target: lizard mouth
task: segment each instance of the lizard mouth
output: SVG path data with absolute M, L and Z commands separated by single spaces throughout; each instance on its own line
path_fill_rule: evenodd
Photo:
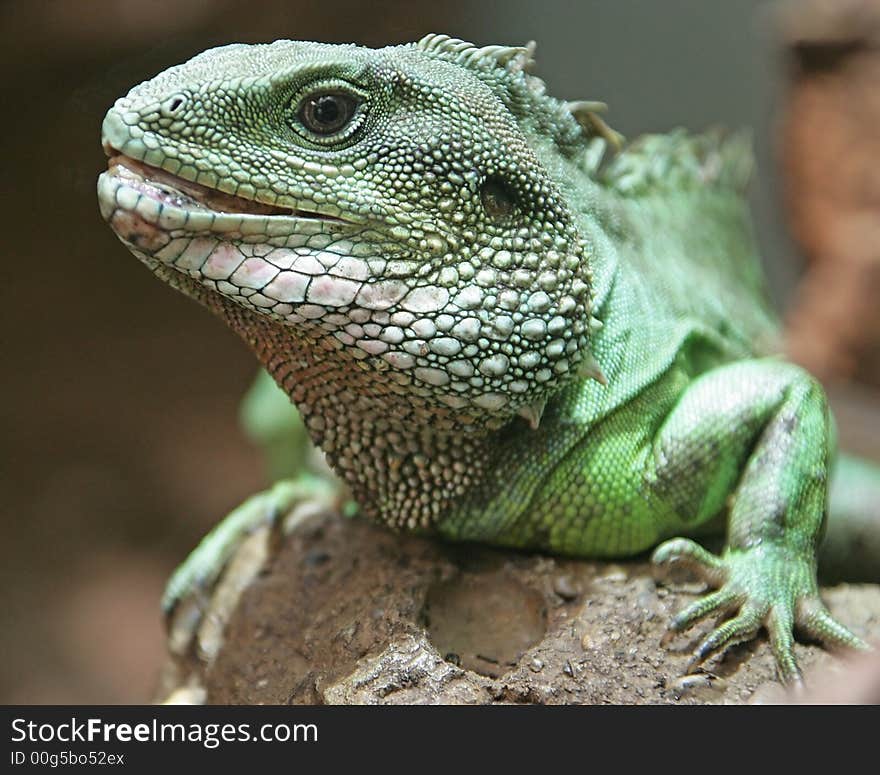
M 292 209 L 266 205 L 256 201 L 225 193 L 185 179 L 161 169 L 135 160 L 120 154 L 110 156 L 108 163 L 108 173 L 145 196 L 161 204 L 188 210 L 205 210 L 227 213 L 242 213 L 271 215 L 294 214 Z
M 166 241 L 172 232 L 219 232 L 228 238 L 240 234 L 270 234 L 281 237 L 305 230 L 310 232 L 351 227 L 356 224 L 333 214 L 304 209 L 300 207 L 272 204 L 227 193 L 215 188 L 191 181 L 162 169 L 132 158 L 108 148 L 108 170 L 99 176 L 98 191 L 102 215 L 121 238 L 147 250 Z

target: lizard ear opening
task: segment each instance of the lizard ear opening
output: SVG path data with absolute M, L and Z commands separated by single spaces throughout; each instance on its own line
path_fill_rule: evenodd
M 482 185 L 480 193 L 482 205 L 488 216 L 495 221 L 502 221 L 509 217 L 515 210 L 517 201 L 515 194 L 503 179 L 494 175 L 486 178 Z

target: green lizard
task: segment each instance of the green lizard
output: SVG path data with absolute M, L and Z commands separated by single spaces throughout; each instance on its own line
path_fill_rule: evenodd
M 672 626 L 680 630 L 711 614 L 723 617 L 694 652 L 698 662 L 767 628 L 783 680 L 800 680 L 792 649 L 794 629 L 829 646 L 867 647 L 831 616 L 819 598 L 816 576 L 834 442 L 825 394 L 810 374 L 769 354 L 779 326 L 766 298 L 742 192 L 752 168 L 748 143 L 740 136 L 649 135 L 628 146 L 598 116 L 601 103 L 558 101 L 533 74 L 533 47 L 477 46 L 443 35 L 429 35 L 415 44 L 379 49 L 291 41 L 214 48 L 147 81 L 116 102 L 103 121 L 103 142 L 111 164 L 97 184 L 102 214 L 126 246 L 160 278 L 218 313 L 246 342 L 299 411 L 303 425 L 363 513 L 390 526 L 457 539 L 592 557 L 625 557 L 656 547 L 655 561 L 691 564 L 716 589 L 677 614 Z M 173 578 L 166 601 L 169 607 L 195 583 L 211 578 L 250 526 L 304 498 L 329 499 L 340 488 L 304 475 L 253 498 L 220 525 Z M 687 538 L 724 530 L 728 543 L 719 557 Z M 255 402 L 274 400 L 263 385 Z

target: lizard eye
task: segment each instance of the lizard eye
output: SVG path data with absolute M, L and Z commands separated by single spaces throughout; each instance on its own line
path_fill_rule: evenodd
M 325 136 L 337 133 L 349 124 L 354 116 L 360 103 L 359 99 L 352 95 L 341 91 L 317 91 L 304 96 L 300 101 L 296 111 L 298 120 L 306 129 L 315 134 Z

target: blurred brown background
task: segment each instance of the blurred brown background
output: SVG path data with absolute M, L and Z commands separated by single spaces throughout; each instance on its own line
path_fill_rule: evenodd
M 773 149 L 773 120 L 779 115 L 793 60 L 782 55 L 778 20 L 772 23 L 767 2 L 706 3 L 702 0 L 555 2 L 411 2 L 174 0 L 6 1 L 0 8 L 0 78 L 3 90 L 2 203 L 5 280 L 2 287 L 3 394 L 0 481 L 0 701 L 8 703 L 144 702 L 150 698 L 163 645 L 158 603 L 165 577 L 215 521 L 247 495 L 265 485 L 261 461 L 237 428 L 237 402 L 256 369 L 251 356 L 226 328 L 193 303 L 155 281 L 119 243 L 99 218 L 94 187 L 104 163 L 99 141 L 99 126 L 106 108 L 132 85 L 213 45 L 288 37 L 379 45 L 415 40 L 429 31 L 442 31 L 484 44 L 538 41 L 538 69 L 552 93 L 564 98 L 604 99 L 611 104 L 610 123 L 629 136 L 683 125 L 695 130 L 718 124 L 754 127 L 760 168 L 753 195 L 759 235 L 776 300 L 788 307 L 804 263 L 785 235 Z M 867 451 L 875 442 L 876 406 L 870 397 L 846 402 L 857 445 Z M 791 211 L 801 189 L 786 189 Z M 825 255 L 806 251 L 814 265 Z

